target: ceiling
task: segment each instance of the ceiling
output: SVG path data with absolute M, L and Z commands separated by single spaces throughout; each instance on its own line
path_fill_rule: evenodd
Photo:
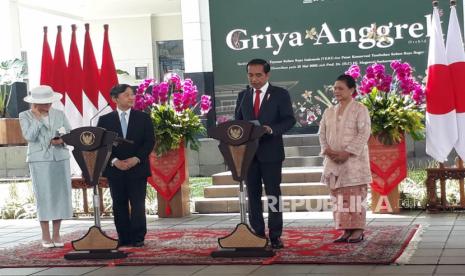
M 83 20 L 93 19 L 108 18 L 127 17 L 143 15 L 158 15 L 179 14 L 181 11 L 181 0 L 39 0 L 16 0 L 19 5 L 44 11 L 55 14 Z

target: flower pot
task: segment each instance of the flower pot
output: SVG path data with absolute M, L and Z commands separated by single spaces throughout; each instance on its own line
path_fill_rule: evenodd
M 185 155 L 185 149 L 182 142 L 180 146 L 177 150 L 172 150 L 165 154 L 159 157 L 153 152 L 149 156 L 152 176 L 148 178 L 148 182 L 157 190 L 158 210 L 158 217 L 169 218 L 182 217 L 190 215 L 190 194 L 189 183 L 188 164 Z
M 371 136 L 368 142 L 369 150 L 371 172 L 373 177 L 373 181 L 371 185 L 372 191 L 372 211 L 375 213 L 399 213 L 399 197 L 398 185 L 407 175 L 407 164 L 405 139 L 404 137 L 400 143 L 392 145 L 385 145 L 381 143 L 375 137 Z
M 0 146 L 17 145 L 26 145 L 27 141 L 23 138 L 21 128 L 19 123 L 19 119 L 15 118 L 0 118 Z
M 157 213 L 159 218 L 177 218 L 186 216 L 190 215 L 190 191 L 188 179 L 187 177 L 183 183 L 178 191 L 174 195 L 171 200 L 167 200 L 159 193 L 157 193 L 158 211 Z M 168 205 L 170 210 L 171 211 L 167 212 Z M 185 168 L 187 174 L 187 165 Z

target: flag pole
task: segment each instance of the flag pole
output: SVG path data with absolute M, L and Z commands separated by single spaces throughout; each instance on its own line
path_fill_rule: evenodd
M 459 178 L 460 198 L 460 205 L 463 209 L 465 206 L 465 195 L 464 180 L 462 177 L 460 180 Z M 464 166 L 463 161 L 460 156 L 457 156 L 455 160 L 456 164 L 456 167 L 460 169 L 464 169 Z M 455 7 L 457 3 L 457 1 L 455 0 L 450 0 L 450 7 Z
M 446 205 L 445 188 L 445 180 L 440 179 L 441 198 L 441 202 L 442 206 L 444 206 Z M 437 0 L 433 0 L 432 3 L 433 9 L 436 8 L 438 8 L 439 4 L 439 1 Z M 439 162 L 439 169 L 441 170 L 445 170 L 445 167 L 444 162 Z M 453 0 L 449 1 L 452 3 Z

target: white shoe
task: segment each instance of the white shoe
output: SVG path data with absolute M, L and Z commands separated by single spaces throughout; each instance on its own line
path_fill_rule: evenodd
M 64 243 L 62 242 L 55 242 L 53 243 L 55 247 L 64 247 Z
M 42 247 L 47 248 L 51 248 L 55 247 L 55 244 L 52 242 L 42 242 Z

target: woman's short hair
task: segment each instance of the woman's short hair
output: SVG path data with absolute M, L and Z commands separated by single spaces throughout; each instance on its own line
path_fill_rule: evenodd
M 335 80 L 338 81 L 344 81 L 348 88 L 352 88 L 356 89 L 356 83 L 355 79 L 351 76 L 350 75 L 342 74 Z

